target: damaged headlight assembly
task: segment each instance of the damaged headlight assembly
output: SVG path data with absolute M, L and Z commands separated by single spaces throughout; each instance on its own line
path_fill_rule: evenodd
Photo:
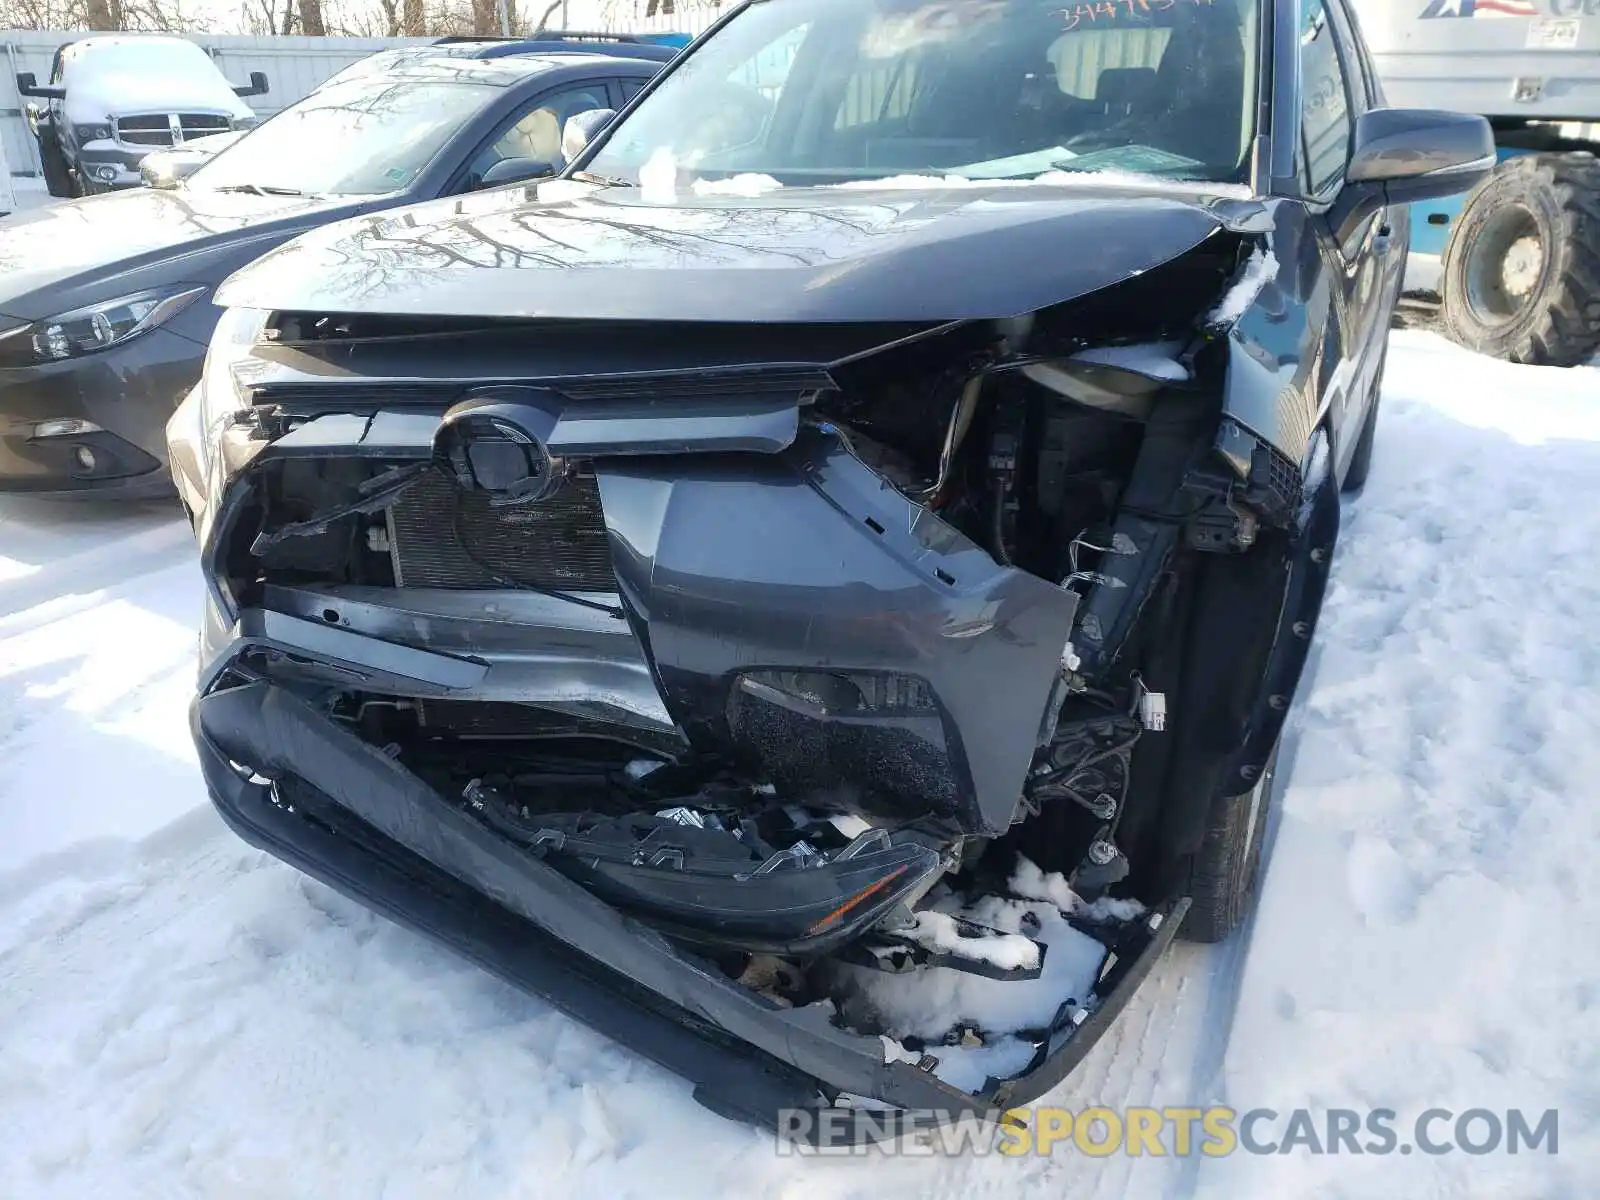
M 171 320 L 207 292 L 205 287 L 187 287 L 178 289 L 158 289 L 139 292 L 75 309 L 41 320 L 0 337 L 0 367 L 26 367 L 78 358 L 116 347 Z

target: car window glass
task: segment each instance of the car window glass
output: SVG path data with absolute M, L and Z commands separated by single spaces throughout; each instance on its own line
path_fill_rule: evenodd
M 1310 195 L 1322 195 L 1342 181 L 1349 155 L 1352 129 L 1346 77 L 1340 59 L 1335 31 L 1323 0 L 1303 0 L 1300 29 L 1302 132 L 1305 179 Z
M 785 184 L 854 182 L 905 174 L 953 174 L 971 178 L 1022 179 L 1057 172 L 1121 171 L 1220 181 L 1243 181 L 1256 107 L 1258 0 L 1102 0 L 789 0 L 745 7 L 662 81 L 600 148 L 588 167 L 599 174 L 635 180 L 647 164 L 708 177 L 764 173 Z
M 630 101 L 642 90 L 645 85 L 645 81 L 639 80 L 626 80 L 622 82 L 622 94 L 625 102 Z
M 494 142 L 475 157 L 468 171 L 468 187 L 475 185 L 491 167 L 506 159 L 519 158 L 557 163 L 561 162 L 561 134 L 567 119 L 582 112 L 610 107 L 603 81 L 593 83 L 538 97 L 533 108 L 519 116 Z
M 261 125 L 190 176 L 185 186 L 200 190 L 231 188 L 276 190 L 314 194 L 379 195 L 407 189 L 447 143 L 502 94 L 502 84 L 449 78 L 451 63 L 441 63 L 425 77 L 362 76 L 337 85 L 325 85 Z

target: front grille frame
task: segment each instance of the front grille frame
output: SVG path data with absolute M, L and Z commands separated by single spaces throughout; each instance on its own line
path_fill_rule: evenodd
M 144 113 L 113 117 L 112 124 L 114 140 L 126 145 L 155 149 L 168 149 L 202 137 L 233 130 L 233 121 L 228 115 L 221 114 L 186 112 L 177 114 L 163 113 Z M 174 125 L 178 129 L 182 140 L 174 137 Z

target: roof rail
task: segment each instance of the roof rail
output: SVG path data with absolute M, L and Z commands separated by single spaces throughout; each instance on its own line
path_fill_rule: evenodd
M 430 44 L 437 45 L 472 43 L 488 43 L 584 41 L 591 42 L 641 43 L 645 40 L 638 35 L 623 33 L 556 30 L 543 29 L 524 36 L 509 37 L 496 35 L 453 35 L 434 38 Z

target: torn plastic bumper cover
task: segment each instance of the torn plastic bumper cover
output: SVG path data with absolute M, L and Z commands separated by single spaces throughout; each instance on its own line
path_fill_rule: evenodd
M 257 682 L 196 699 L 190 716 L 209 792 L 222 817 L 241 837 L 340 891 L 445 944 L 515 985 L 556 1005 L 694 1082 L 696 1100 L 725 1116 L 776 1129 L 783 1110 L 828 1108 L 841 1093 L 872 1098 L 913 1113 L 998 1115 L 1049 1090 L 1077 1064 L 1112 1022 L 1168 945 L 1183 916 L 1183 901 L 1161 922 L 1142 925 L 1138 945 L 1126 945 L 1096 986 L 1098 1004 L 1083 1025 L 1060 1029 L 1025 1073 L 970 1095 L 905 1061 L 885 1062 L 880 1041 L 837 1027 L 827 1004 L 785 1009 L 738 985 L 655 930 L 605 903 L 528 850 L 512 844 L 445 799 L 379 748 L 368 745 L 281 688 Z M 893 1129 L 880 1116 L 862 1120 L 853 1135 L 828 1122 L 829 1136 L 878 1137 Z

